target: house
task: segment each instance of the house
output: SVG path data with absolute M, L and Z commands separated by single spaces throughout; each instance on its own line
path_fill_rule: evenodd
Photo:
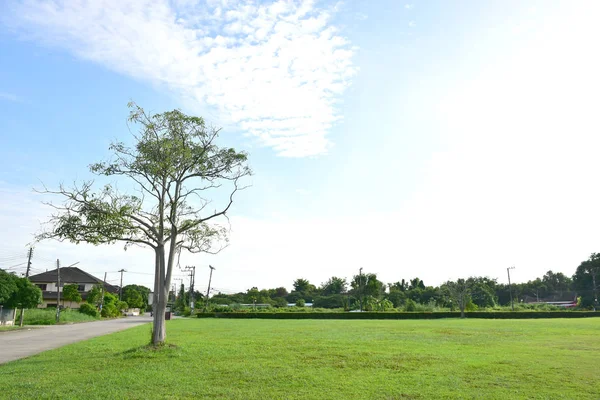
M 92 288 L 96 285 L 104 285 L 105 290 L 111 293 L 118 293 L 120 288 L 105 283 L 101 280 L 76 267 L 68 267 L 64 268 L 60 268 L 60 280 L 61 306 L 72 308 L 78 308 L 81 303 L 65 301 L 62 295 L 62 289 L 65 285 L 78 284 L 78 291 L 82 298 L 83 302 L 87 299 L 87 295 Z M 42 290 L 42 295 L 43 301 L 37 308 L 57 307 L 57 268 L 37 275 L 30 276 L 28 280 Z

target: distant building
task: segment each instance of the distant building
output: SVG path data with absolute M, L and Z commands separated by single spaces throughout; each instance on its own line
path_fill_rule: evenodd
M 560 293 L 556 293 L 550 296 L 546 297 L 537 297 L 526 295 L 523 298 L 523 302 L 529 304 L 546 304 L 555 306 L 560 307 L 571 308 L 577 306 L 577 294 L 574 292 L 564 292 Z
M 105 291 L 112 293 L 119 293 L 119 288 L 112 285 L 106 284 L 101 280 L 76 267 L 67 267 L 65 268 L 60 268 L 60 278 L 61 306 L 73 308 L 78 308 L 81 303 L 66 301 L 63 299 L 62 290 L 65 285 L 76 284 L 83 301 L 85 301 L 90 290 L 96 285 L 104 285 Z M 37 275 L 30 276 L 29 279 L 32 283 L 42 290 L 42 295 L 43 301 L 37 308 L 57 307 L 57 268 Z

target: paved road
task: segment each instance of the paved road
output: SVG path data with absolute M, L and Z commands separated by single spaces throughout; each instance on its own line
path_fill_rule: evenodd
M 46 326 L 20 330 L 0 332 L 0 364 L 26 357 L 45 351 L 83 340 L 119 331 L 143 324 L 151 322 L 152 318 L 148 316 L 141 316 L 139 317 L 129 317 L 111 320 L 83 323 L 64 325 Z

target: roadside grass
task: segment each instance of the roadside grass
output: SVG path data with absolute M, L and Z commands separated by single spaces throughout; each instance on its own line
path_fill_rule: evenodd
M 56 309 L 52 308 L 48 309 L 29 309 L 25 310 L 24 319 L 24 325 L 52 325 L 56 324 Z M 60 323 L 67 323 L 86 322 L 95 321 L 99 319 L 82 313 L 76 310 L 66 309 L 62 309 L 60 315 Z
M 155 349 L 147 346 L 151 326 L 146 325 L 71 345 L 0 366 L 0 397 L 15 399 L 31 398 L 92 399 L 204 398 L 217 399 L 444 399 L 466 398 L 497 399 L 598 399 L 600 391 L 598 364 L 600 360 L 600 319 L 492 320 L 406 320 L 396 321 L 374 320 L 267 320 L 183 319 L 167 321 L 168 346 Z
M 22 328 L 17 325 L 15 326 L 0 326 L 0 332 L 4 331 L 8 331 L 22 329 Z

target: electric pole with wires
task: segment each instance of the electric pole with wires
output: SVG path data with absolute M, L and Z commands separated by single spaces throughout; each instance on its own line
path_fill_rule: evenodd
M 28 253 L 27 270 L 26 268 L 25 278 L 28 278 L 30 273 L 31 265 L 31 261 L 33 253 L 33 249 L 31 246 Z M 24 318 L 24 308 L 21 308 L 20 319 L 20 323 L 19 323 L 21 327 L 23 326 Z
M 194 308 L 194 293 L 195 273 L 195 266 L 187 266 L 183 269 L 190 272 L 190 309 L 193 314 Z

